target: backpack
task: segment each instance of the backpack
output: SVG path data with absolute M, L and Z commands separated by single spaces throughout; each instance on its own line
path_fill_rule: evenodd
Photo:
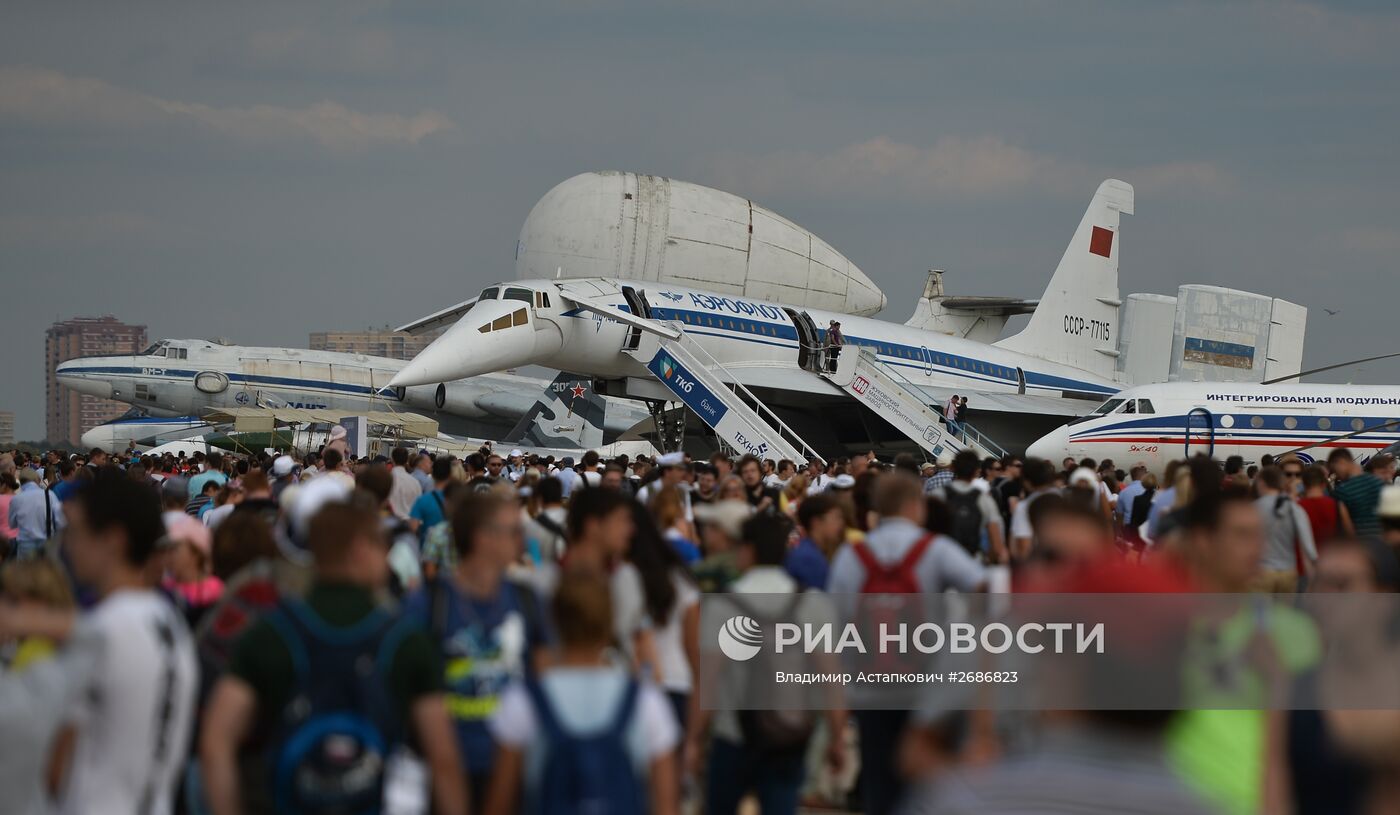
M 761 755 L 803 755 L 818 722 L 812 710 L 743 709 L 737 712 L 743 742 L 746 748 Z M 756 620 L 765 627 L 773 621 L 792 621 L 804 594 L 801 590 L 794 592 L 776 618 L 758 611 L 738 594 L 732 594 L 729 598 L 742 613 Z M 771 677 L 774 672 L 776 657 L 770 649 L 764 648 L 759 651 L 746 675 L 750 677 Z
M 976 555 L 981 549 L 981 536 L 984 519 L 979 504 L 980 494 L 976 488 L 961 493 L 950 485 L 943 490 L 945 501 L 950 513 L 949 536 L 958 542 L 969 554 Z
M 378 813 L 382 806 L 385 769 L 391 751 L 400 741 L 401 729 L 385 673 L 395 648 L 410 628 L 379 608 L 349 628 L 331 627 L 301 600 L 284 600 L 266 618 L 288 647 L 296 673 L 293 695 L 278 715 L 270 745 L 271 790 L 274 812 L 303 815 L 329 815 L 343 813 Z
M 525 810 L 533 815 L 642 815 L 649 810 L 648 793 L 636 771 L 627 744 L 627 731 L 636 710 L 640 684 L 629 678 L 614 718 L 601 731 L 586 735 L 576 735 L 565 730 L 542 687 L 536 679 L 526 680 L 525 685 L 546 741 L 542 772 Z
M 902 560 L 893 566 L 886 566 L 880 563 L 864 541 L 853 544 L 853 551 L 865 568 L 866 578 L 861 590 L 863 594 L 915 594 L 921 591 L 915 571 L 918 564 L 935 537 L 931 532 L 918 539 Z

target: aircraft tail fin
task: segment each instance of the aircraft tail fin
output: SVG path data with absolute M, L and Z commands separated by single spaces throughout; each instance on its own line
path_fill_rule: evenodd
M 566 449 L 596 449 L 603 445 L 606 403 L 593 387 L 591 378 L 561 371 L 502 442 L 532 447 Z
M 1120 214 L 1133 214 L 1134 192 L 1132 186 L 1120 180 L 1108 179 L 1099 186 L 1027 326 L 1020 332 L 997 343 L 999 347 L 1074 367 L 1108 378 L 1114 377 L 1116 365 L 1119 297 L 1118 274 L 1120 242 L 1118 238 Z

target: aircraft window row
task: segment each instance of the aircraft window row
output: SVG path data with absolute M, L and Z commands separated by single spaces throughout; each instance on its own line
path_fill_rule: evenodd
M 1150 400 L 1144 399 L 1132 400 L 1134 399 L 1126 399 L 1122 407 L 1118 412 L 1125 414 L 1153 414 L 1155 411 Z
M 531 290 L 520 288 L 507 288 L 504 293 L 501 299 L 517 300 L 529 304 L 533 302 L 533 298 Z
M 528 321 L 528 309 L 520 308 L 508 315 L 505 315 L 479 327 L 479 333 L 487 333 L 493 331 L 507 329 L 516 326 L 526 325 Z
M 550 299 L 548 293 L 544 292 L 536 292 L 535 297 L 535 306 L 541 308 L 550 308 Z
M 169 348 L 166 354 L 167 358 L 178 359 L 188 359 L 188 349 L 184 348 Z
M 1299 417 L 1287 416 L 1281 421 L 1284 429 L 1293 430 L 1298 429 L 1302 423 Z M 1315 424 L 1316 430 L 1327 431 L 1334 427 L 1331 418 L 1325 416 L 1316 418 Z M 1258 415 L 1248 417 L 1248 423 L 1251 428 L 1258 429 L 1263 428 L 1265 424 L 1265 417 Z M 1365 429 L 1366 425 L 1365 420 L 1361 418 L 1355 418 L 1350 421 L 1349 426 L 1352 431 L 1360 431 Z M 1235 416 L 1227 415 L 1220 418 L 1220 425 L 1227 428 L 1235 426 L 1237 420 Z M 1245 416 L 1238 419 L 1243 420 Z

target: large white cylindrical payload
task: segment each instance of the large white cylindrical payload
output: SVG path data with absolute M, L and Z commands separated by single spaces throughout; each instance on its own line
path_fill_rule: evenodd
M 774 212 L 739 196 L 683 181 L 625 172 L 592 172 L 569 178 L 549 191 L 534 206 L 522 228 L 516 250 L 517 278 L 608 277 L 691 286 L 733 296 L 742 296 L 859 315 L 873 315 L 886 305 L 885 295 L 856 265 L 820 238 Z

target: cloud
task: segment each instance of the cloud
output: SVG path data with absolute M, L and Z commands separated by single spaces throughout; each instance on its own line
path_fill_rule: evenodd
M 708 175 L 722 189 L 742 190 L 756 197 L 792 193 L 828 196 L 870 196 L 922 200 L 950 195 L 979 197 L 1034 190 L 1064 190 L 1082 184 L 1085 177 L 1119 177 L 1152 190 L 1217 191 L 1230 184 L 1229 174 L 1217 165 L 1201 161 L 1182 161 L 1122 168 L 1096 167 L 1014 145 L 994 134 L 975 137 L 944 137 L 928 146 L 910 145 L 882 135 L 828 152 L 782 150 L 762 155 L 724 154 L 709 160 Z
M 1389 256 L 1400 254 L 1400 231 L 1392 228 L 1362 227 L 1345 228 L 1341 233 L 1341 245 L 1347 249 L 1357 252 Z
M 19 67 L 0 68 L 0 118 L 41 125 L 136 129 L 161 127 L 186 122 L 233 139 L 258 143 L 308 140 L 334 151 L 357 151 L 376 146 L 416 145 L 426 137 L 453 129 L 454 123 L 440 112 L 429 110 L 409 116 L 390 113 L 363 113 L 333 101 L 322 101 L 301 109 L 259 104 L 247 107 L 222 107 L 164 99 L 121 88 L 97 79 L 74 77 L 53 70 Z
M 7 246 L 29 245 L 52 246 L 65 246 L 75 244 L 101 244 L 113 242 L 155 242 L 165 239 L 170 233 L 159 220 L 145 214 L 125 211 L 111 211 L 94 213 L 69 215 L 0 215 L 0 245 Z

